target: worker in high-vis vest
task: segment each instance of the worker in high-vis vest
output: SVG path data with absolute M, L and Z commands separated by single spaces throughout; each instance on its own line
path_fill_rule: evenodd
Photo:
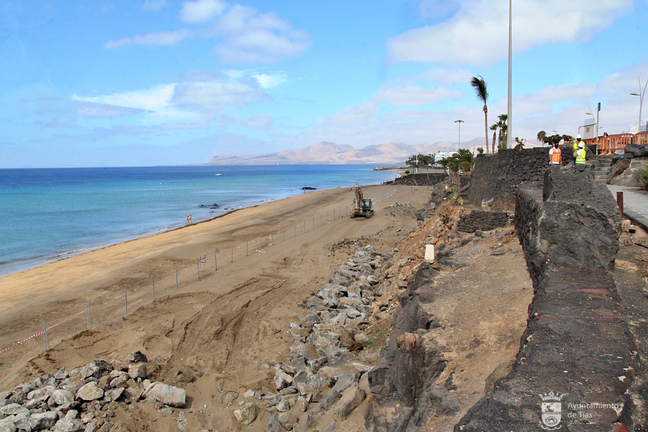
M 576 159 L 575 163 L 578 164 L 585 164 L 586 162 L 586 152 L 584 148 L 584 144 L 581 142 L 579 143 L 578 144 L 578 149 L 575 153 L 574 151 L 574 156 Z
M 549 150 L 550 162 L 549 161 L 550 166 L 555 165 L 562 165 L 562 159 L 561 150 L 558 144 L 559 143 L 555 143 L 553 147 Z
M 579 148 L 579 144 L 583 144 L 584 147 L 584 143 L 580 134 L 579 133 L 576 137 L 576 139 L 573 144 L 573 150 L 575 153 L 578 149 Z

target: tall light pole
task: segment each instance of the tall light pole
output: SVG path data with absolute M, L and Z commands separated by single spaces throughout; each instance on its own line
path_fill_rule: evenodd
M 599 135 L 599 114 L 601 110 L 601 103 L 599 102 L 597 106 L 596 123 L 596 139 L 597 149 L 598 151 Z M 588 112 L 587 115 L 591 115 L 593 117 L 595 116 L 590 112 Z
M 638 77 L 639 83 L 639 93 L 632 92 L 631 95 L 638 96 L 640 97 L 640 101 L 639 118 L 638 128 L 637 133 L 641 132 L 642 111 L 643 101 L 644 96 L 646 91 L 646 86 L 648 86 L 648 79 L 644 85 L 643 89 L 642 91 L 640 77 Z
M 509 30 L 508 63 L 508 95 L 507 130 L 507 138 L 506 145 L 507 149 L 513 148 L 512 108 L 512 0 L 509 0 Z
M 460 119 L 453 121 L 456 123 L 458 123 L 459 128 L 459 143 L 458 148 L 461 149 L 461 144 L 460 133 L 461 123 L 465 122 L 464 121 Z

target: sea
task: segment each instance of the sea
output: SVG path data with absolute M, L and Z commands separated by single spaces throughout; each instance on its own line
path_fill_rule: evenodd
M 375 184 L 395 179 L 397 174 L 392 171 L 373 171 L 374 165 L 273 165 L 269 166 L 180 166 L 105 168 L 0 169 L 0 276 L 23 270 L 105 246 L 185 226 L 190 214 L 194 223 L 215 218 L 232 211 L 304 193 L 303 186 L 319 189 Z

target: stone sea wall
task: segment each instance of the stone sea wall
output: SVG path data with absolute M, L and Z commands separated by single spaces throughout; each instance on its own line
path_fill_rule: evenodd
M 462 215 L 457 226 L 457 231 L 471 233 L 478 231 L 487 231 L 507 226 L 511 223 L 511 219 L 508 213 L 504 212 L 473 210 L 470 214 Z
M 471 185 L 467 195 L 471 204 L 477 205 L 494 198 L 491 210 L 514 210 L 516 195 L 519 185 L 542 180 L 549 163 L 548 148 L 532 148 L 524 150 L 501 150 L 495 155 L 477 155 L 476 163 L 471 178 Z
M 411 186 L 433 186 L 444 181 L 448 178 L 448 175 L 443 173 L 427 173 L 423 174 L 412 174 L 397 178 L 392 183 Z M 465 186 L 470 183 L 470 177 L 466 176 L 460 176 L 461 187 Z
M 601 185 L 593 183 L 590 174 L 569 169 L 553 168 L 545 173 L 543 182 L 522 186 L 518 189 L 515 222 L 534 284 L 535 296 L 530 306 L 528 323 L 514 367 L 508 375 L 496 382 L 494 389 L 471 408 L 455 428 L 455 432 L 534 431 L 550 428 L 566 431 L 615 431 L 646 430 L 633 423 L 633 413 L 637 412 L 630 389 L 638 367 L 635 343 L 620 315 L 621 305 L 613 279 L 607 270 L 613 263 L 621 230 L 621 216 L 610 193 Z

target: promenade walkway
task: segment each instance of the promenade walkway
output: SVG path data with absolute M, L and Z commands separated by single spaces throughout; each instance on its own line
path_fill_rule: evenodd
M 648 191 L 642 189 L 629 187 L 607 185 L 615 200 L 617 199 L 617 192 L 622 191 L 623 193 L 624 215 L 626 216 L 636 224 L 646 231 L 648 231 Z

